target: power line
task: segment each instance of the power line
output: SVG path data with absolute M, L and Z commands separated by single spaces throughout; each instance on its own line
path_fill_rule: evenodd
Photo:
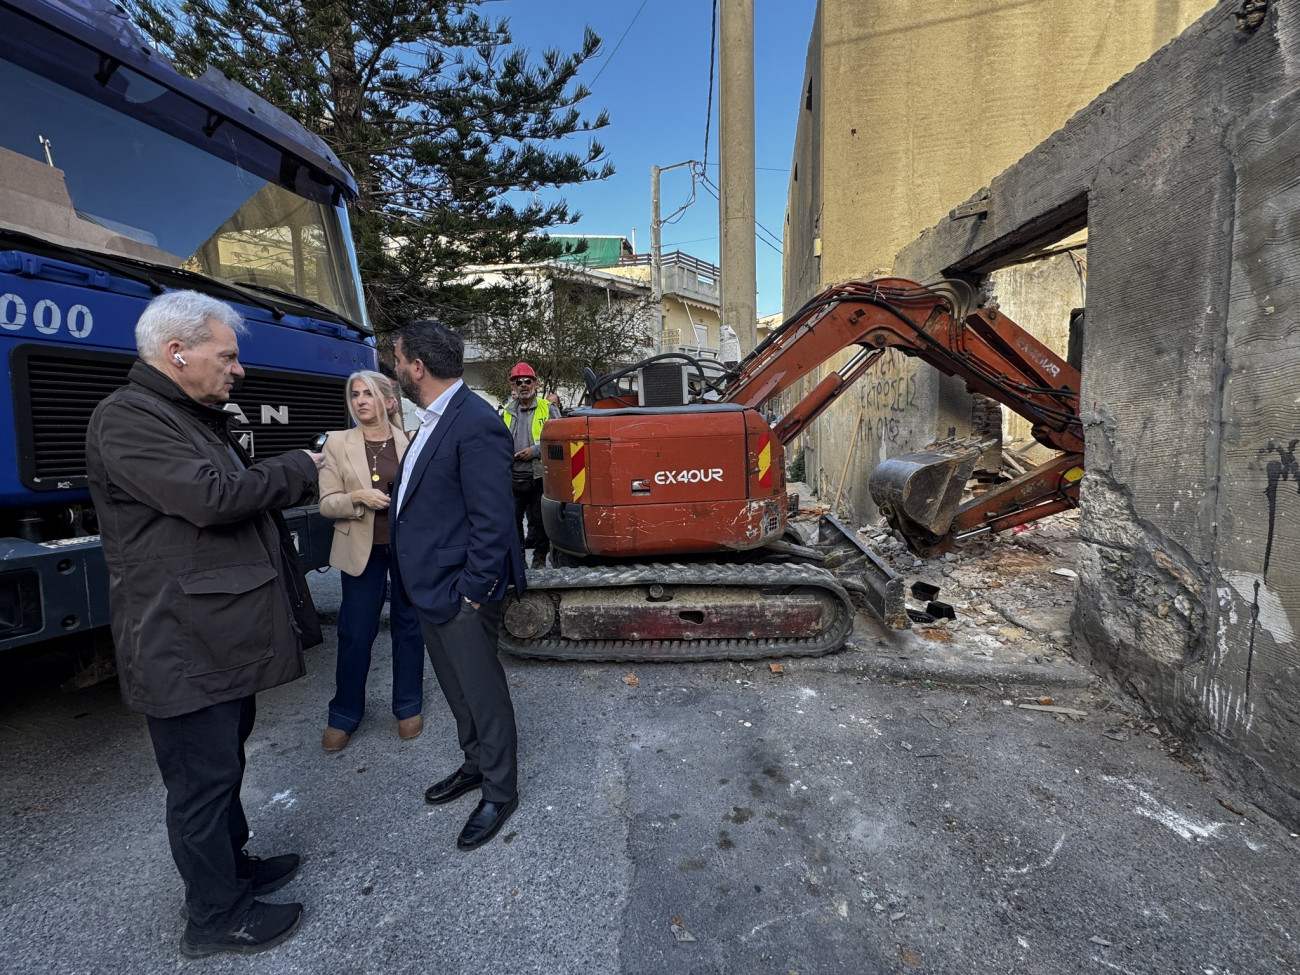
M 783 253 L 782 239 L 765 227 L 755 219 L 755 236 L 757 241 L 761 242 L 779 254 Z M 701 183 L 709 194 L 721 204 L 720 189 L 705 176 L 701 178 Z
M 756 171 L 766 171 L 786 173 L 790 172 L 790 168 L 754 166 Z M 714 168 L 718 168 L 719 164 L 717 163 L 705 163 Z
M 702 172 L 701 164 L 692 160 L 689 163 L 691 175 L 691 186 L 689 199 L 668 217 L 661 220 L 660 224 L 672 224 L 679 220 L 687 209 L 695 203 L 696 197 L 696 188 L 700 181 Z
M 708 154 L 711 120 L 711 109 L 714 75 L 714 68 L 716 48 L 717 18 L 717 0 L 714 0 L 711 26 L 710 60 L 708 82 L 708 94 L 706 108 L 706 126 L 705 130 L 702 172 L 706 170 L 708 165 Z
M 595 83 L 612 61 L 619 48 L 630 31 L 644 8 L 648 0 L 643 0 L 636 13 L 606 60 L 592 80 L 590 85 L 594 87 Z
M 764 226 L 756 218 L 755 223 L 758 228 L 774 241 L 775 241 L 776 249 L 781 250 L 782 238 Z
M 756 239 L 770 248 L 779 255 L 783 254 L 783 249 L 760 235 L 756 234 Z

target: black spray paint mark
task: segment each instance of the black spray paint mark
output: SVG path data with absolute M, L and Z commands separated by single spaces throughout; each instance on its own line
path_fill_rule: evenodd
M 1293 439 L 1285 449 L 1272 441 L 1258 453 L 1262 455 L 1276 453 L 1279 458 L 1268 461 L 1266 468 L 1267 476 L 1267 486 L 1265 492 L 1269 508 L 1268 530 L 1262 577 L 1266 582 L 1269 569 L 1275 528 L 1278 490 L 1280 482 L 1289 480 L 1297 484 L 1297 492 L 1300 493 L 1300 468 L 1295 455 L 1300 439 Z M 1254 596 L 1252 605 L 1246 674 L 1245 702 L 1248 706 L 1256 635 L 1259 615 L 1259 593 L 1262 583 L 1257 579 L 1254 584 Z
M 1254 583 L 1254 600 L 1252 606 L 1250 632 L 1248 646 L 1248 656 L 1246 672 L 1246 680 L 1244 698 L 1244 704 L 1248 709 L 1251 683 L 1255 637 L 1259 614 L 1259 592 L 1261 584 L 1258 579 Z
M 1260 453 L 1261 455 L 1273 453 L 1278 454 L 1278 459 L 1269 461 L 1266 468 L 1268 481 L 1265 493 L 1269 508 L 1269 520 L 1263 574 L 1266 580 L 1269 567 L 1275 527 L 1278 486 L 1281 481 L 1291 480 L 1297 484 L 1297 490 L 1300 494 L 1300 465 L 1296 462 L 1295 452 L 1300 439 L 1293 439 L 1285 449 L 1271 441 Z

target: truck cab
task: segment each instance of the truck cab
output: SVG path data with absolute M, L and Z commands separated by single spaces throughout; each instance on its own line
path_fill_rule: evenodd
M 108 619 L 106 575 L 86 483 L 83 437 L 91 412 L 102 398 L 122 384 L 135 357 L 134 324 L 147 301 L 166 290 L 197 289 L 235 306 L 251 328 L 240 350 L 247 374 L 229 402 L 241 441 L 255 460 L 309 445 L 315 434 L 348 426 L 344 387 L 347 374 L 376 365 L 346 210 L 357 189 L 350 174 L 321 140 L 250 92 L 211 70 L 198 80 L 182 76 L 138 34 L 120 10 L 104 0 L 0 0 L 0 214 L 0 351 L 8 367 L 0 379 L 0 651 L 98 627 Z M 286 512 L 306 568 L 325 565 L 331 526 L 311 507 Z

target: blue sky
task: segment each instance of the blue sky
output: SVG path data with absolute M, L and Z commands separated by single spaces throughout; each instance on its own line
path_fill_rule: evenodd
M 651 167 L 704 159 L 713 1 L 707 0 L 499 0 L 482 8 L 486 15 L 509 17 L 515 43 L 538 54 L 552 46 L 569 53 L 580 46 L 584 25 L 590 25 L 603 39 L 602 53 L 580 76 L 593 91 L 585 113 L 593 116 L 602 108 L 610 112 L 611 125 L 597 133 L 618 173 L 608 181 L 567 188 L 560 192 L 582 216 L 576 224 L 553 232 L 634 236 L 637 252 L 650 251 Z M 816 0 L 755 0 L 756 217 L 766 232 L 756 243 L 758 315 L 781 311 L 781 257 L 779 249 L 807 47 Z M 679 249 L 714 264 L 719 261 L 718 214 L 716 200 L 700 186 L 695 203 L 661 231 L 664 251 Z M 662 174 L 661 213 L 665 219 L 691 196 L 689 168 L 683 167 Z M 708 177 L 717 185 L 717 67 L 715 58 L 708 154 Z

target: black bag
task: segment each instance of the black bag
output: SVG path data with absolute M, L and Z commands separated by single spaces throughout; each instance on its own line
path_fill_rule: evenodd
M 526 470 L 512 469 L 512 486 L 514 494 L 526 494 L 532 490 L 535 479 L 531 467 Z

